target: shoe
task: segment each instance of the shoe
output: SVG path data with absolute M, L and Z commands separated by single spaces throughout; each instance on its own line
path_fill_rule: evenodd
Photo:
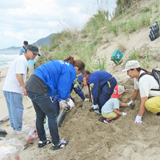
M 104 118 L 104 123 L 108 124 L 109 122 L 110 124 L 111 120 L 107 118 L 105 120 Z
M 39 141 L 38 146 L 40 148 L 42 148 L 46 145 L 51 143 L 50 139 L 46 138 L 48 139 L 45 141 Z
M 18 134 L 26 133 L 29 129 L 29 126 L 28 125 L 24 125 L 20 131 L 14 130 L 15 133 Z
M 100 115 L 101 113 L 100 114 L 99 110 L 94 110 L 94 112 Z
M 63 139 L 61 140 L 60 141 L 60 142 L 58 146 L 55 146 L 53 143 L 52 148 L 54 150 L 56 150 L 64 148 L 68 143 L 68 142 Z

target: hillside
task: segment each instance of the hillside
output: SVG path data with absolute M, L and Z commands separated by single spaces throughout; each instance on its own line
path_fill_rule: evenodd
M 65 30 L 55 36 L 50 49 L 42 48 L 42 51 L 50 60 L 55 59 L 63 59 L 70 55 L 74 56 L 76 59 L 80 59 L 84 61 L 86 65 L 86 69 L 91 71 L 102 70 L 109 72 L 117 79 L 118 83 L 125 86 L 126 92 L 121 102 L 129 102 L 131 99 L 133 91 L 133 80 L 128 77 L 126 72 L 122 72 L 125 62 L 131 59 L 135 59 L 139 61 L 142 68 L 146 68 L 148 70 L 155 68 L 160 70 L 160 50 L 160 37 L 153 41 L 150 40 L 149 35 L 150 30 L 149 28 L 155 20 L 160 24 L 159 15 L 160 17 L 160 0 L 131 0 L 123 0 L 119 2 L 115 17 L 110 21 L 107 20 L 107 12 L 102 11 L 98 11 L 97 15 L 94 15 L 80 33 L 75 29 Z M 108 124 L 103 123 L 103 120 L 101 116 L 89 111 L 92 104 L 82 101 L 79 96 L 73 93 L 73 98 L 75 98 L 75 106 L 68 114 L 59 130 L 60 137 L 70 142 L 64 149 L 56 151 L 51 150 L 49 145 L 42 149 L 37 148 L 37 141 L 31 145 L 27 145 L 24 151 L 20 155 L 22 160 L 31 160 L 35 159 L 42 160 L 51 160 L 55 159 L 60 160 L 138 160 L 158 160 L 160 156 L 159 147 L 160 149 L 160 116 L 157 116 L 146 110 L 143 117 L 144 124 L 135 124 L 134 121 L 140 106 L 140 100 L 139 95 L 135 102 L 135 107 L 132 109 L 128 107 L 120 109 L 128 114 L 120 117 Z M 24 101 L 25 106 L 24 117 L 24 124 L 30 124 L 35 117 L 35 111 L 29 99 L 25 96 Z M 112 60 L 111 62 L 111 56 L 116 49 L 119 49 L 123 54 L 123 59 L 122 63 L 116 66 Z M 36 66 L 39 66 L 47 61 L 43 55 L 36 61 Z M 17 135 L 18 138 L 25 144 L 24 136 Z M 9 121 L 2 125 L 5 130 L 9 125 Z M 85 96 L 88 97 L 88 91 L 87 87 L 84 87 Z M 8 135 L 8 139 L 14 135 Z

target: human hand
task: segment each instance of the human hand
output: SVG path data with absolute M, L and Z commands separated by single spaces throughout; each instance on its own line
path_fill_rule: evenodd
M 90 100 L 87 98 L 85 98 L 84 101 L 87 102 Z
M 124 116 L 128 114 L 124 112 L 122 112 L 121 116 Z
M 65 100 L 63 100 L 59 102 L 60 108 L 66 108 L 68 106 Z
M 97 109 L 99 109 L 99 105 L 98 104 L 94 105 L 93 103 L 92 107 L 94 110 Z
M 22 88 L 22 91 L 26 97 L 28 95 L 26 89 L 24 88 Z
M 134 101 L 135 100 L 131 100 L 131 101 L 127 103 L 127 106 L 131 106 L 129 105 L 132 104 Z
M 73 106 L 74 108 L 74 103 L 69 97 L 69 101 L 66 101 L 67 103 L 70 107 L 71 110 Z
M 142 116 L 140 116 L 137 114 L 136 118 L 134 123 L 144 124 L 144 122 L 142 120 Z

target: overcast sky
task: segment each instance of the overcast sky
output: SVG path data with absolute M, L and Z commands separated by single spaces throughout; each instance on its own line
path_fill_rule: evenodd
M 99 6 L 105 10 L 109 10 L 112 14 L 116 5 L 115 0 L 98 0 L 98 4 L 96 0 L 0 0 L 0 49 L 9 47 L 14 46 L 18 47 L 23 45 L 23 41 L 26 40 L 30 43 L 33 43 L 41 38 L 43 38 L 53 33 L 57 33 L 67 28 L 72 28 L 76 27 L 77 29 L 81 29 L 93 14 L 96 14 Z

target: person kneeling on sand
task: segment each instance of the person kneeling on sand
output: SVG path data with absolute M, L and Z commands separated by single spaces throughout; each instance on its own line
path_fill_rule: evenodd
M 140 90 L 140 92 L 141 102 L 139 111 L 135 119 L 135 123 L 143 123 L 142 118 L 143 115 L 145 111 L 145 108 L 158 116 L 160 115 L 160 96 L 159 85 L 156 80 L 150 73 L 150 72 L 140 67 L 140 65 L 138 61 L 134 60 L 131 60 L 126 63 L 125 68 L 123 71 L 127 71 L 127 75 L 131 78 L 134 78 L 134 90 L 133 94 L 132 99 L 129 103 L 132 103 L 136 98 Z M 153 97 L 151 98 L 149 100 L 149 97 Z
M 121 103 L 120 100 L 120 98 L 121 100 L 125 92 L 125 90 L 124 86 L 118 85 L 114 88 L 113 94 L 112 94 L 110 99 L 102 106 L 101 112 L 103 117 L 105 118 L 104 123 L 107 123 L 105 124 L 112 122 L 110 121 L 118 117 L 119 116 L 124 116 L 128 114 L 124 112 L 120 112 L 119 109 L 119 107 L 126 107 L 128 106 L 127 103 Z

